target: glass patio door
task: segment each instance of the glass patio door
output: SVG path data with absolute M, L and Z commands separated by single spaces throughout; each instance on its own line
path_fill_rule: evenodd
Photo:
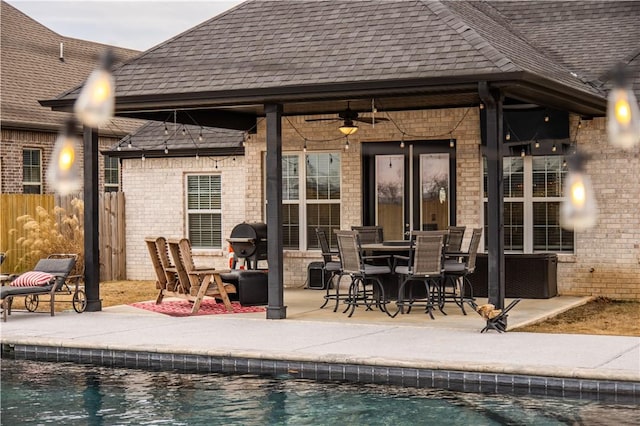
M 444 229 L 455 222 L 455 194 L 451 191 L 455 186 L 455 152 L 449 148 L 448 140 L 446 144 L 436 142 L 417 142 L 401 148 L 396 143 L 379 143 L 363 144 L 363 224 L 368 225 L 383 226 L 385 240 L 406 239 L 410 230 L 431 230 Z

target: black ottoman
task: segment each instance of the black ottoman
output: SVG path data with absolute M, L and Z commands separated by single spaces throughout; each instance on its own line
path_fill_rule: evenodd
M 229 273 L 221 274 L 221 278 L 224 283 L 233 284 L 237 290 L 237 294 L 229 294 L 230 300 L 237 300 L 243 306 L 259 306 L 268 304 L 268 276 L 267 271 L 257 270 L 237 270 Z

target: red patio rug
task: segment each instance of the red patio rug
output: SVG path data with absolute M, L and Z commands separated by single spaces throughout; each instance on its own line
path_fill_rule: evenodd
M 153 301 L 132 303 L 130 306 L 154 312 L 176 317 L 181 317 L 192 316 L 191 312 L 193 304 L 186 300 L 173 300 L 169 301 L 164 301 L 158 305 Z M 227 311 L 223 303 L 217 303 L 211 299 L 202 301 L 198 312 L 193 316 L 202 315 L 231 314 L 238 313 L 245 313 L 266 312 L 265 307 L 259 306 L 242 306 L 237 302 L 232 302 L 233 311 Z

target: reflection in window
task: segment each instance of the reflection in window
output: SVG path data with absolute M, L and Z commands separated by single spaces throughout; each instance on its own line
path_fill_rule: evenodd
M 104 157 L 104 192 L 117 192 L 119 189 L 119 159 L 115 157 L 111 157 L 106 155 Z
M 337 247 L 333 229 L 340 229 L 341 169 L 341 159 L 338 153 L 298 153 L 282 155 L 283 174 L 283 207 L 282 211 L 283 229 L 283 248 L 297 250 L 305 248 L 301 247 L 306 241 L 306 247 L 312 249 L 319 248 L 316 232 L 316 227 L 324 230 L 332 246 Z M 307 233 L 301 233 L 305 228 Z M 301 188 L 305 190 L 301 195 Z M 300 164 L 305 164 L 301 169 Z
M 28 194 L 42 194 L 42 174 L 41 149 L 23 149 L 23 193 Z
M 439 230 L 446 229 L 449 224 L 449 206 L 450 202 L 449 177 L 449 154 L 420 154 L 421 198 L 421 230 Z
M 561 228 L 559 221 L 559 213 L 562 200 L 562 189 L 567 170 L 563 156 L 529 156 L 525 157 L 505 157 L 503 169 L 504 189 L 504 224 L 505 250 L 514 251 L 526 251 L 574 252 L 574 233 Z M 487 178 L 485 158 L 484 177 L 484 193 L 486 198 Z M 530 186 L 525 187 L 524 182 L 528 182 L 530 178 Z M 485 231 L 487 214 L 485 202 Z M 487 244 L 487 232 L 485 232 L 485 245 Z
M 222 248 L 221 210 L 222 208 L 221 197 L 221 175 L 189 175 L 187 178 L 186 199 L 187 197 L 187 220 L 188 236 L 194 248 Z
M 404 156 L 400 155 L 378 155 L 375 157 L 376 165 L 376 224 L 384 229 L 387 239 L 402 239 L 404 230 L 403 227 L 403 221 L 397 219 L 404 217 L 403 207 L 404 187 Z

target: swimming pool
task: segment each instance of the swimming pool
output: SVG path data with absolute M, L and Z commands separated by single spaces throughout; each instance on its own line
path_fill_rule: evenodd
M 640 417 L 636 405 L 611 404 L 598 401 L 526 396 L 507 396 L 373 385 L 359 385 L 259 377 L 251 375 L 233 376 L 218 374 L 194 374 L 99 367 L 87 365 L 3 359 L 1 367 L 1 424 L 130 425 L 146 424 L 159 425 L 327 425 L 340 424 L 363 425 L 411 425 L 415 424 L 470 425 L 526 424 L 532 425 L 589 424 L 638 424 Z

